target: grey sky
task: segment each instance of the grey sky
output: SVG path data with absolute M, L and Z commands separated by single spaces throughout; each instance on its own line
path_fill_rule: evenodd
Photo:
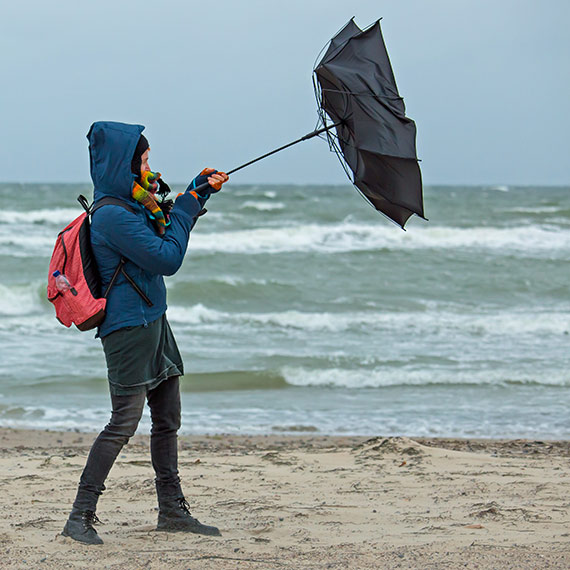
M 425 184 L 570 184 L 569 134 L 570 126 L 570 2 L 566 0 L 400 0 L 396 2 L 331 0 L 237 1 L 59 0 L 53 2 L 23 0 L 2 2 L 0 121 L 0 181 L 89 181 L 86 131 L 95 119 L 143 123 L 152 148 L 151 166 L 173 182 L 185 182 L 204 166 L 229 169 L 313 130 L 317 118 L 311 78 L 313 62 L 324 44 L 353 15 L 361 28 L 383 16 L 382 27 L 398 85 L 410 117 L 417 121 L 419 154 Z M 239 172 L 232 180 L 237 183 L 344 183 L 346 176 L 325 142 L 315 138 Z

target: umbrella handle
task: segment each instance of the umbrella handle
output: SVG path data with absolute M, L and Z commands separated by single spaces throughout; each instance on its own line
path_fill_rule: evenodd
M 227 172 L 228 175 L 232 174 L 263 159 L 303 141 L 308 140 L 342 124 L 343 120 L 338 122 L 313 131 L 296 140 L 284 145 L 239 166 Z M 210 185 L 206 182 L 193 189 L 198 193 L 202 190 L 207 188 Z

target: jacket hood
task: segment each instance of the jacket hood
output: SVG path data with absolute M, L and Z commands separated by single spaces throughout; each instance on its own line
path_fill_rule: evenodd
M 131 162 L 140 136 L 145 127 L 141 125 L 134 125 L 116 122 L 100 121 L 92 124 L 87 136 L 89 143 L 91 177 L 94 185 L 94 200 L 96 201 L 106 196 L 110 196 L 126 200 L 131 200 L 132 187 L 135 176 L 131 173 Z

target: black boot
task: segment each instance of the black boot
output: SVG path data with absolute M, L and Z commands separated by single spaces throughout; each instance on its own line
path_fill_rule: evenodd
M 104 544 L 93 527 L 93 523 L 100 522 L 94 511 L 86 510 L 82 511 L 74 507 L 71 512 L 68 520 L 61 534 L 77 541 L 87 544 Z
M 217 527 L 204 525 L 191 515 L 189 511 L 189 506 L 183 496 L 179 498 L 164 499 L 159 502 L 159 510 L 157 531 L 179 531 L 212 536 L 222 536 Z

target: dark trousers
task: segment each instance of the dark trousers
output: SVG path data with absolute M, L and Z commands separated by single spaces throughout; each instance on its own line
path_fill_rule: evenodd
M 95 511 L 98 498 L 105 488 L 104 483 L 113 464 L 123 447 L 135 433 L 141 417 L 146 399 L 150 408 L 152 424 L 150 441 L 152 463 L 156 476 L 156 486 L 159 499 L 182 497 L 178 472 L 177 443 L 177 432 L 180 427 L 181 415 L 179 377 L 175 376 L 163 381 L 155 388 L 146 392 L 130 395 L 111 395 L 112 413 L 110 421 L 99 435 L 91 448 L 86 465 L 80 479 L 78 494 L 74 504 L 75 509 Z

